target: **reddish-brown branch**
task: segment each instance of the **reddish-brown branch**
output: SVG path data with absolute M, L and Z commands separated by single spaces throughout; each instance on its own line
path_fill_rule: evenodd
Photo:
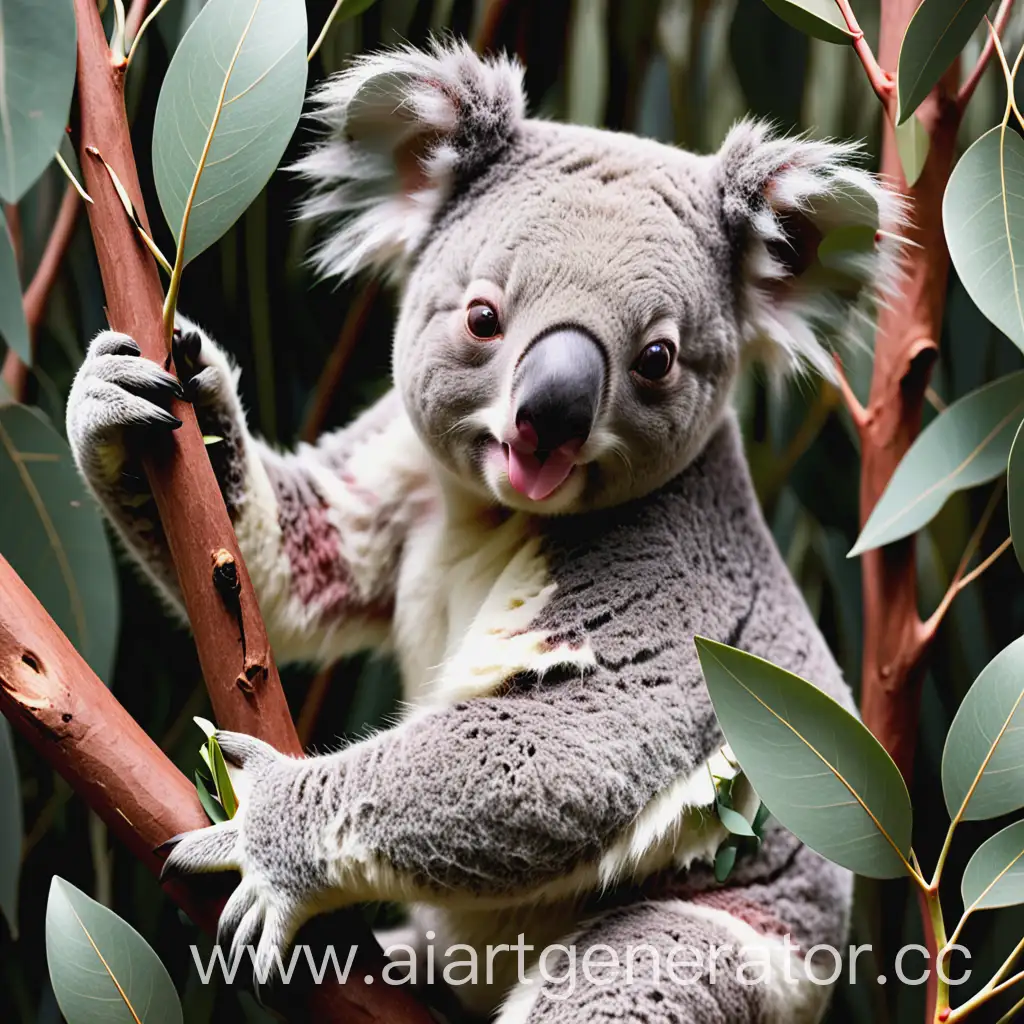
M 203 672 L 218 725 L 261 737 L 286 753 L 301 753 L 254 593 L 192 409 L 187 403 L 178 402 L 173 411 L 183 421 L 165 458 L 148 458 L 146 467 L 192 626 Z M 88 210 L 111 326 L 134 337 L 147 357 L 163 362 L 167 354 L 162 327 L 163 292 L 156 265 L 126 214 L 103 162 L 90 154 L 97 151 L 116 172 L 147 232 L 149 227 L 133 155 L 123 97 L 123 68 L 114 68 L 94 0 L 75 0 L 78 29 L 78 87 L 80 115 L 80 156 L 86 188 L 94 201 Z M 213 582 L 214 560 L 224 551 L 235 563 L 241 590 L 235 607 L 221 598 Z
M 883 105 L 888 108 L 894 95 L 894 77 L 890 72 L 886 71 L 876 58 L 863 32 L 848 0 L 835 0 L 853 38 L 853 47 L 867 74 L 869 82 Z
M 379 282 L 371 281 L 366 284 L 363 290 L 351 303 L 334 348 L 318 380 L 309 411 L 301 431 L 302 440 L 313 443 L 323 430 L 355 347 L 362 335 L 380 289 Z
M 962 115 L 970 101 L 995 51 L 995 38 L 1001 36 L 1008 22 L 1013 9 L 1014 0 L 1001 0 L 993 25 L 994 35 L 990 31 L 977 61 L 960 88 L 957 97 L 957 105 Z
M 32 357 L 34 361 L 36 339 L 51 291 L 57 279 L 62 262 L 73 237 L 81 205 L 81 201 L 75 189 L 68 184 L 40 261 L 31 281 L 23 296 L 24 312 L 28 328 Z M 20 401 L 24 401 L 28 375 L 27 368 L 12 350 L 6 354 L 2 373 L 4 382 L 14 397 Z
M 169 836 L 208 824 L 193 787 L 102 684 L 8 563 L 0 556 L 0 711 L 37 751 L 59 773 L 149 870 L 158 875 L 162 861 L 154 849 Z M 361 947 L 344 990 L 328 973 L 326 983 L 302 994 L 296 1018 L 334 1024 L 429 1024 L 431 1018 L 403 991 L 380 983 L 381 964 L 376 945 L 369 939 Z M 181 879 L 163 884 L 165 890 L 201 929 L 213 933 L 223 901 L 207 882 L 201 888 Z M 375 985 L 364 980 L 369 971 L 378 979 Z

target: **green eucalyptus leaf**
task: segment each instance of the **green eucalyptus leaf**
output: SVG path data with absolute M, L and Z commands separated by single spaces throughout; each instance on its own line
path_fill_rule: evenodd
M 920 434 L 899 464 L 850 553 L 851 557 L 913 534 L 932 520 L 952 494 L 994 479 L 1005 471 L 1015 433 L 1024 415 L 1024 370 L 992 382 L 961 398 L 936 417 Z
M 918 180 L 926 162 L 930 147 L 930 139 L 926 129 L 918 117 L 914 115 L 909 117 L 895 128 L 895 136 L 898 153 L 908 186 L 912 187 Z
M 848 29 L 837 4 L 832 0 L 765 0 L 766 6 L 782 19 L 803 33 L 830 43 L 843 44 L 851 44 L 854 38 Z
M 965 870 L 962 882 L 962 895 L 965 909 L 983 910 L 1016 905 L 1024 903 L 1024 821 L 1017 821 L 994 835 L 981 845 L 971 858 Z
M 1024 442 L 1021 438 L 1024 431 L 1024 420 L 1018 428 L 1009 455 L 1007 471 L 1007 494 L 1009 526 L 1014 549 L 1019 565 L 1024 569 Z
M 912 814 L 907 788 L 895 764 L 869 731 L 852 715 L 814 685 L 766 661 L 723 644 L 697 636 L 696 643 L 703 673 L 721 728 L 751 785 L 771 808 L 774 816 L 808 846 L 836 863 L 868 877 L 885 878 L 904 875 L 910 850 Z
M 24 312 L 20 279 L 14 247 L 5 218 L 0 218 L 2 225 L 0 232 L 0 336 L 26 366 L 31 363 L 31 351 L 28 327 Z M 0 48 L 4 44 L 0 38 Z
M 720 883 L 725 882 L 732 870 L 736 862 L 738 849 L 734 841 L 729 841 L 719 848 L 716 854 L 714 865 L 714 873 L 716 880 Z
M 115 564 L 97 506 L 79 476 L 67 444 L 38 410 L 20 405 L 0 406 L 0 493 L 3 497 L 3 528 L 0 532 L 0 550 L 101 679 L 111 680 L 119 627 L 119 597 Z
M 903 38 L 898 61 L 897 80 L 898 96 L 897 125 L 902 124 L 909 118 L 961 52 L 987 11 L 990 0 L 923 0 L 911 19 Z
M 942 783 L 946 805 L 951 818 L 967 820 L 989 819 L 1024 807 L 1024 640 L 1019 638 L 997 654 L 981 672 L 964 698 L 949 729 L 942 757 Z
M 210 793 L 208 785 L 200 772 L 196 769 L 194 776 L 198 797 L 203 808 L 212 823 L 216 824 L 227 820 L 227 815 L 224 809 L 216 799 L 214 795 Z
M 755 832 L 748 821 L 737 811 L 719 801 L 717 808 L 717 813 L 720 820 L 730 833 L 737 836 L 756 837 Z
M 167 971 L 151 947 L 128 923 L 60 877 L 53 876 L 46 910 L 45 937 L 50 980 L 58 1004 L 67 1024 L 182 1024 L 182 1013 L 178 995 Z
M 205 718 L 200 716 L 194 716 L 193 721 L 200 729 L 208 740 L 212 736 L 217 732 L 216 727 L 212 722 Z
M 215 737 L 211 736 L 208 741 L 209 762 L 216 790 L 216 795 L 228 818 L 234 817 L 238 806 L 237 801 L 223 754 Z
M 306 82 L 306 18 L 303 0 L 209 0 L 189 27 L 177 49 L 163 81 L 156 109 L 153 137 L 153 171 L 159 202 L 178 243 L 185 214 L 189 212 L 183 255 L 186 263 L 218 240 L 254 200 L 276 168 L 293 133 L 301 111 Z M 189 195 L 198 176 L 195 194 L 189 207 Z M 209 140 L 209 150 L 204 164 L 201 158 Z
M 12 732 L 6 719 L 0 716 L 0 911 L 6 919 L 12 936 L 18 938 L 18 901 L 23 829 L 22 808 L 18 769 L 14 753 Z
M 1024 142 L 1014 130 L 996 127 L 981 136 L 964 154 L 952 172 L 943 199 L 943 225 L 952 262 L 965 289 L 983 314 L 1024 351 L 1024 191 Z
M 9 203 L 17 203 L 50 163 L 59 147 L 67 125 L 76 69 L 76 26 L 72 0 L 4 0 L 0 5 L 0 198 Z

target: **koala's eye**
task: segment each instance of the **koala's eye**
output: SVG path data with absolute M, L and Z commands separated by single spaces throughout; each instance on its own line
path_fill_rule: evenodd
M 491 304 L 478 299 L 469 305 L 466 320 L 467 328 L 472 336 L 481 340 L 489 340 L 498 337 L 501 332 L 500 324 L 497 312 Z
M 660 341 L 648 344 L 640 354 L 633 366 L 633 372 L 642 378 L 649 381 L 656 381 L 665 377 L 671 368 L 674 358 L 674 349 L 669 343 Z

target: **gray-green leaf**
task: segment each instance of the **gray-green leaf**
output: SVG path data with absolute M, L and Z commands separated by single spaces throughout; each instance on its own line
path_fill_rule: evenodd
M 952 819 L 974 820 L 989 819 L 1024 807 L 1024 670 L 1024 638 L 1019 638 L 995 656 L 977 677 L 960 706 L 948 732 L 942 759 L 942 784 L 947 809 Z
M 764 660 L 699 636 L 696 641 L 701 666 L 722 731 L 750 782 L 778 820 L 807 845 L 834 862 L 868 877 L 887 878 L 904 874 L 910 849 L 912 814 L 909 796 L 901 774 L 883 748 L 856 718 L 812 684 Z
M 930 138 L 923 124 L 917 116 L 911 116 L 895 128 L 895 136 L 897 148 L 907 185 L 911 187 L 916 183 L 924 167 L 930 148 Z
M 185 237 L 184 256 L 187 263 L 221 237 L 259 194 L 280 160 L 298 121 L 306 83 L 306 18 L 303 0 L 209 0 L 190 26 L 177 49 L 166 74 L 157 104 L 153 137 L 154 179 L 161 208 L 177 240 L 211 127 L 216 124 L 191 206 Z
M 17 203 L 51 161 L 60 144 L 67 124 L 76 70 L 76 26 L 72 0 L 4 0 L 0 5 L 0 198 L 9 203 Z
M 910 535 L 923 527 L 937 514 L 953 493 L 994 479 L 1005 471 L 1014 435 L 1024 415 L 1024 375 L 1024 370 L 1004 377 L 972 392 L 951 405 L 928 425 L 904 456 L 850 552 L 851 557 Z
M 849 31 L 838 7 L 834 0 L 765 0 L 766 6 L 782 19 L 803 33 L 830 43 L 845 44 L 851 43 L 854 37 Z
M 1024 821 L 1018 821 L 1003 829 L 981 845 L 969 861 L 962 880 L 962 895 L 965 909 L 976 910 L 994 909 L 1024 903 Z
M 734 835 L 748 837 L 755 837 L 755 833 L 749 822 L 737 811 L 719 802 L 717 806 L 717 813 L 720 820 L 729 832 Z
M 1021 437 L 1024 432 L 1024 420 L 1018 429 L 1009 454 L 1007 473 L 1007 493 L 1009 526 L 1014 549 L 1019 565 L 1024 569 L 1024 442 Z
M 183 1024 L 179 998 L 167 971 L 151 947 L 128 923 L 60 877 L 53 876 L 46 911 L 45 935 L 47 958 L 51 983 L 60 1009 L 68 1024 Z
M 943 225 L 952 262 L 966 290 L 983 314 L 1024 351 L 1024 164 L 1024 142 L 1014 130 L 996 127 L 981 136 L 964 154 L 953 170 L 943 198 Z
M 22 292 L 15 253 L 11 237 L 4 218 L 0 218 L 1 227 L 0 234 L 0 336 L 25 364 L 31 363 L 29 333 L 23 307 Z
M 119 598 L 114 561 L 96 504 L 85 488 L 75 468 L 69 448 L 39 411 L 22 405 L 0 406 L 0 492 L 3 496 L 3 528 L 0 532 L 0 550 L 101 679 L 111 681 L 119 624 Z
M 22 809 L 18 770 L 13 747 L 13 737 L 7 720 L 0 716 L 0 911 L 7 920 L 12 936 L 18 937 L 18 900 L 23 828 Z
M 902 124 L 918 107 L 963 49 L 988 8 L 990 0 L 923 0 L 911 19 L 901 44 L 897 74 L 898 100 L 897 124 Z

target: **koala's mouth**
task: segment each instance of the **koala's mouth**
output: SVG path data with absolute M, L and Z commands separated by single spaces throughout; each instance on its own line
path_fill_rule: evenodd
M 531 452 L 524 451 L 511 444 L 503 445 L 506 455 L 509 484 L 516 491 L 533 501 L 542 501 L 554 494 L 567 480 L 576 466 L 576 460 L 582 445 L 582 441 L 572 440 L 551 451 L 538 450 Z

